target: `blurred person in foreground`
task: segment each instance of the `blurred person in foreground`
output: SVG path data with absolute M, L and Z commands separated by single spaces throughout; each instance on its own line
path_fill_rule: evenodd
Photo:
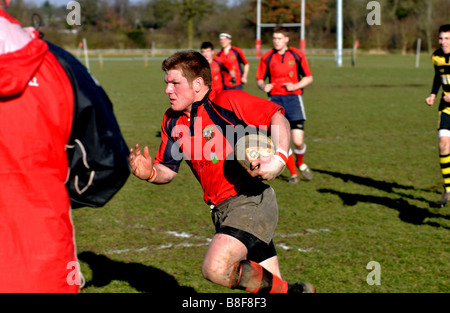
M 233 89 L 243 90 L 246 83 L 247 83 L 250 66 L 242 50 L 242 49 L 232 45 L 232 36 L 227 33 L 221 33 L 219 36 L 220 43 L 222 48 L 218 51 L 216 55 L 225 66 L 226 70 L 222 72 L 224 77 L 224 90 L 235 90 Z
M 163 61 L 162 68 L 165 73 L 166 93 L 169 98 L 170 106 L 163 118 L 161 130 L 162 142 L 153 162 L 147 146 L 141 151 L 138 144 L 130 152 L 130 164 L 133 174 L 140 179 L 156 184 L 165 184 L 171 182 L 177 175 L 182 160 L 184 158 L 204 190 L 204 201 L 209 205 L 216 232 L 210 243 L 202 264 L 202 274 L 208 281 L 233 289 L 237 288 L 251 292 L 293 293 L 314 292 L 314 287 L 307 283 L 290 284 L 281 278 L 277 254 L 272 240 L 278 219 L 278 208 L 274 190 L 269 185 L 262 183 L 263 179 L 271 180 L 277 177 L 284 169 L 290 141 L 289 124 L 283 115 L 283 109 L 274 103 L 239 90 L 217 92 L 211 89 L 212 80 L 209 63 L 198 51 L 179 51 Z M 246 171 L 234 157 L 235 136 L 242 136 L 246 133 L 238 129 L 250 131 L 264 131 L 271 135 L 277 150 L 276 155 L 252 162 L 253 170 Z M 183 192 L 190 192 L 188 186 Z
M 42 34 L 31 28 L 23 29 L 18 21 L 5 12 L 12 0 L 0 0 L 0 194 L 0 292 L 78 292 L 83 282 L 77 258 L 74 231 L 70 209 L 84 206 L 99 207 L 105 204 L 124 183 L 129 175 L 128 152 L 113 114 L 111 104 L 103 91 L 96 83 L 83 66 L 64 50 L 41 39 Z
M 439 207 L 444 207 L 450 200 L 450 24 L 440 26 L 439 31 L 439 43 L 440 47 L 433 53 L 431 57 L 435 72 L 430 96 L 426 98 L 426 102 L 429 106 L 433 105 L 440 87 L 442 86 L 442 95 L 439 104 L 439 123 L 438 130 L 440 167 L 444 182 L 444 191 L 441 198 L 435 203 Z
M 276 27 L 273 32 L 273 44 L 274 48 L 263 55 L 258 66 L 256 77 L 258 87 L 269 95 L 269 100 L 281 106 L 285 109 L 285 114 L 290 123 L 292 140 L 294 148 L 293 152 L 296 158 L 295 162 L 291 148 L 289 151 L 289 157 L 287 165 L 291 175 L 290 179 L 288 183 L 295 184 L 299 182 L 300 178 L 297 171 L 297 167 L 304 180 L 309 181 L 313 178 L 312 172 L 304 161 L 304 157 L 307 147 L 304 141 L 304 126 L 306 119 L 305 109 L 302 96 L 304 88 L 313 83 L 313 77 L 306 58 L 303 52 L 295 48 L 288 46 L 289 40 L 289 33 L 287 29 L 282 27 Z M 265 82 L 266 78 L 268 81 L 267 85 Z

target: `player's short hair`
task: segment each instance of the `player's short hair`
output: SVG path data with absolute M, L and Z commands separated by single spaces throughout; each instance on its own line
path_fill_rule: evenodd
M 209 42 L 203 42 L 201 45 L 201 49 L 206 49 L 211 48 L 209 49 L 214 50 L 214 47 L 212 43 L 208 41 Z
M 289 30 L 286 28 L 282 26 L 275 26 L 273 32 L 274 33 L 280 33 L 287 37 L 289 37 Z
M 439 33 L 444 32 L 450 32 L 450 24 L 443 24 L 445 25 L 441 25 L 439 29 Z
M 201 77 L 207 86 L 211 87 L 212 83 L 212 77 L 211 73 L 210 64 L 202 54 L 197 51 L 193 50 L 183 50 L 175 53 L 163 61 L 162 66 L 162 70 L 166 72 L 173 69 L 180 70 L 186 79 L 190 85 L 196 78 Z

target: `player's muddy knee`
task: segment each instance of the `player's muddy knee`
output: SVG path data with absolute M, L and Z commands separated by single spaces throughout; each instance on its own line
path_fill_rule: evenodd
M 217 263 L 203 263 L 201 268 L 203 277 L 208 280 L 214 283 L 224 286 L 229 287 L 230 281 L 230 276 L 234 276 L 232 270 L 233 272 L 233 267 L 229 268 L 224 268 L 226 267 L 221 266 Z

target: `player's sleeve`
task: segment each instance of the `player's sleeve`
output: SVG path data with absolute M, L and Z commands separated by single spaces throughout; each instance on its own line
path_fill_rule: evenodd
M 238 53 L 241 60 L 241 64 L 242 62 L 245 66 L 246 64 L 247 66 L 248 62 L 242 50 L 243 49 L 237 48 Z
M 302 52 L 301 58 L 301 62 L 302 72 L 303 70 L 302 76 L 305 77 L 312 76 L 312 73 L 310 69 L 305 55 Z
M 266 76 L 267 66 L 265 58 L 263 56 L 260 61 L 257 70 L 256 75 L 256 79 L 259 80 L 264 80 Z
M 438 92 L 441 85 L 441 79 L 438 67 L 436 65 L 434 66 L 435 72 L 432 87 L 431 93 L 437 95 Z
M 175 172 L 178 172 L 182 160 L 182 156 L 179 150 L 179 145 L 171 135 L 171 128 L 172 120 L 168 116 L 167 111 L 162 122 L 161 133 L 161 143 L 156 155 L 155 158 L 154 164 L 161 164 L 165 166 Z

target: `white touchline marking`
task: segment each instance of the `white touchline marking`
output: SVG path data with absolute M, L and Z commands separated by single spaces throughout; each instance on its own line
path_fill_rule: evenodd
M 209 244 L 209 242 L 205 243 L 202 243 L 198 244 L 188 243 L 174 244 L 162 245 L 155 248 L 158 249 L 163 249 L 170 248 L 175 247 L 173 248 L 184 247 L 194 247 L 205 246 Z
M 314 251 L 316 252 L 320 251 L 313 248 L 304 248 L 306 249 L 300 248 L 295 249 L 300 252 L 305 252 L 303 253 L 312 252 Z M 287 251 L 288 250 L 292 250 L 292 248 L 284 243 L 279 243 L 275 245 L 277 246 L 276 247 L 280 248 Z
M 108 250 L 104 252 L 107 254 L 120 254 L 130 252 L 142 252 L 150 250 L 156 250 L 176 248 L 195 247 L 208 246 L 212 239 L 194 235 L 186 232 L 168 231 L 161 232 L 178 238 L 182 238 L 202 240 L 207 242 L 200 243 L 196 243 L 188 242 L 175 244 L 173 243 L 169 243 L 156 246 L 145 246 L 140 248 L 130 249 L 118 249 Z M 324 228 L 322 229 L 306 229 L 304 233 L 281 234 L 276 234 L 275 237 L 288 238 L 293 237 L 304 236 L 310 234 L 315 234 L 321 232 L 329 232 L 329 229 Z M 276 247 L 285 250 L 294 250 L 305 253 L 307 252 L 320 251 L 313 248 L 293 248 L 284 243 L 276 243 Z
M 315 251 L 317 252 L 320 251 L 312 248 L 301 249 L 303 248 L 298 248 L 297 251 L 307 253 L 307 252 L 311 252 Z
M 186 243 L 176 244 L 170 243 L 157 246 L 145 247 L 143 247 L 135 249 L 127 249 L 109 250 L 104 253 L 109 254 L 120 254 L 130 252 L 141 252 L 149 250 L 157 250 L 174 248 L 195 247 L 205 246 L 209 245 L 209 241 L 205 243 L 196 244 L 190 243 Z
M 181 233 L 174 231 L 168 231 L 164 232 L 170 235 L 172 235 L 176 237 L 187 238 L 195 237 L 195 236 L 185 232 L 181 232 Z
M 313 234 L 321 232 L 328 232 L 331 230 L 324 228 L 322 229 L 317 229 L 319 230 L 313 229 L 306 229 L 305 232 L 301 233 L 282 234 L 275 234 L 275 237 L 287 238 L 292 237 L 304 236 L 306 235 Z
M 276 244 L 276 247 L 278 247 L 284 250 L 290 250 L 291 248 L 284 243 L 280 243 Z

